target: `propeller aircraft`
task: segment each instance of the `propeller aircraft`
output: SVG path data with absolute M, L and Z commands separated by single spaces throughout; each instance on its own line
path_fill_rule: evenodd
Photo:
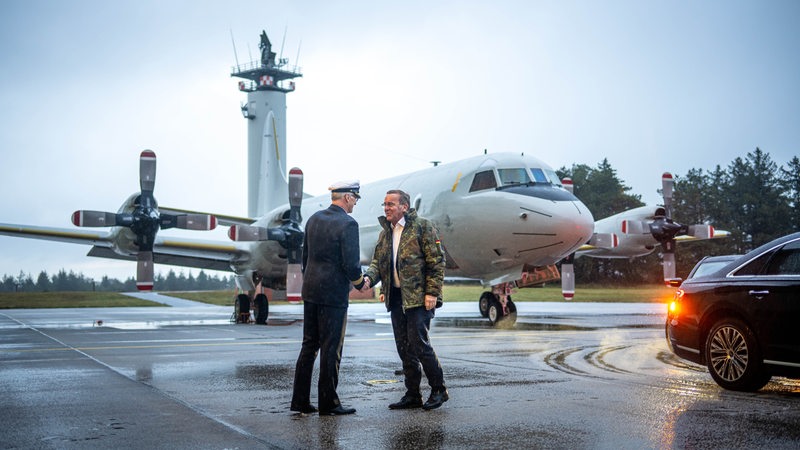
M 570 300 L 574 295 L 574 285 L 573 262 L 575 257 L 584 256 L 598 258 L 628 259 L 651 254 L 660 244 L 661 248 L 664 283 L 674 287 L 680 280 L 675 277 L 675 251 L 677 242 L 686 241 L 724 238 L 729 236 L 729 231 L 719 230 L 708 224 L 682 225 L 672 220 L 672 208 L 674 185 L 674 179 L 671 173 L 665 172 L 662 176 L 662 186 L 663 206 L 643 206 L 622 212 L 597 221 L 594 226 L 595 232 L 591 240 L 574 254 L 567 257 L 562 264 L 562 291 L 565 299 Z M 567 179 L 562 181 L 569 189 L 572 180 Z

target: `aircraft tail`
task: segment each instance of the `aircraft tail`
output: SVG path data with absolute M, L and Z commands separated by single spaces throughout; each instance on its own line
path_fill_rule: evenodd
M 288 179 L 286 173 L 285 119 L 285 94 L 268 91 L 256 91 L 249 94 L 246 108 L 249 120 L 248 129 L 248 216 L 253 217 L 260 217 L 275 208 L 285 203 L 288 196 Z

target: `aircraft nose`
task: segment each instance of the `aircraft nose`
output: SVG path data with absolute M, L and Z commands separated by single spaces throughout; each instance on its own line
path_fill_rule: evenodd
M 563 244 L 561 249 L 564 257 L 573 252 L 590 240 L 594 231 L 594 219 L 591 213 L 588 209 L 582 202 L 576 200 L 571 202 L 563 202 L 560 214 L 554 214 L 555 223 L 558 237 Z
M 581 242 L 581 245 L 590 239 L 594 231 L 594 219 L 592 214 L 586 206 L 581 201 L 575 201 L 573 202 L 576 212 L 573 218 L 573 226 L 575 239 Z

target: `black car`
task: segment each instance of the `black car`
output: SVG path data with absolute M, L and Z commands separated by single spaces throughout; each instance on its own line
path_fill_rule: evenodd
M 694 273 L 682 283 L 669 307 L 666 327 L 667 341 L 672 351 L 679 357 L 707 366 L 714 380 L 723 388 L 741 391 L 754 391 L 763 387 L 773 375 L 800 378 L 800 233 L 795 233 L 772 241 L 742 256 L 734 257 L 720 267 L 703 274 Z

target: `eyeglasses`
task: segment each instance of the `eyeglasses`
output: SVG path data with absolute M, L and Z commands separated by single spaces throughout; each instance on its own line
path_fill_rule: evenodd
M 357 194 L 353 193 L 349 193 L 349 194 L 353 199 L 356 203 L 357 203 L 360 198 L 361 197 Z
M 392 202 L 385 202 L 380 204 L 382 205 L 380 206 L 385 207 L 393 208 L 400 205 Z

